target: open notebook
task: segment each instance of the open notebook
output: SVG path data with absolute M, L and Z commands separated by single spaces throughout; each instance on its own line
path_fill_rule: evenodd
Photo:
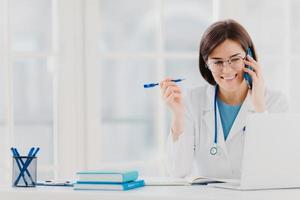
M 143 177 L 144 181 L 145 181 L 145 185 L 152 186 L 181 186 L 195 185 L 197 184 L 202 185 L 213 183 L 223 183 L 227 182 L 234 183 L 239 181 L 240 180 L 232 179 L 225 179 L 213 178 L 209 178 L 197 176 L 191 176 L 189 177 L 182 178 L 166 177 Z

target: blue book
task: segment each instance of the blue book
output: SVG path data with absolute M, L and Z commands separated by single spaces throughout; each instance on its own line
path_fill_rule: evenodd
M 77 173 L 79 183 L 80 182 L 95 182 L 114 183 L 122 183 L 131 181 L 135 181 L 138 177 L 138 171 L 121 171 L 117 172 L 107 171 L 83 171 Z
M 143 187 L 145 184 L 144 180 L 136 180 L 138 181 L 134 181 L 122 183 L 112 183 L 94 182 L 81 182 L 79 181 L 74 184 L 74 190 L 128 190 L 136 188 Z

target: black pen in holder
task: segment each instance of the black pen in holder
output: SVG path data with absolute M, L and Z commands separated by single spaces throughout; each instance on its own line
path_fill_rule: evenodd
M 36 186 L 37 178 L 37 157 L 33 156 L 13 156 L 13 162 L 12 181 L 12 186 L 17 187 L 34 187 Z

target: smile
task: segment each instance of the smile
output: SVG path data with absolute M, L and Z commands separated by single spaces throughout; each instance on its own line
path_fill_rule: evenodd
M 227 80 L 232 80 L 236 78 L 237 76 L 237 74 L 230 76 L 228 76 L 224 77 L 226 76 L 221 76 L 222 79 Z

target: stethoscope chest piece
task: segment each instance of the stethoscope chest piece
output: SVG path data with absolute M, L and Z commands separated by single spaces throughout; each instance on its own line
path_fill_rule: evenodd
M 214 146 L 210 148 L 210 154 L 212 155 L 216 155 L 218 152 L 218 150 L 216 146 Z

